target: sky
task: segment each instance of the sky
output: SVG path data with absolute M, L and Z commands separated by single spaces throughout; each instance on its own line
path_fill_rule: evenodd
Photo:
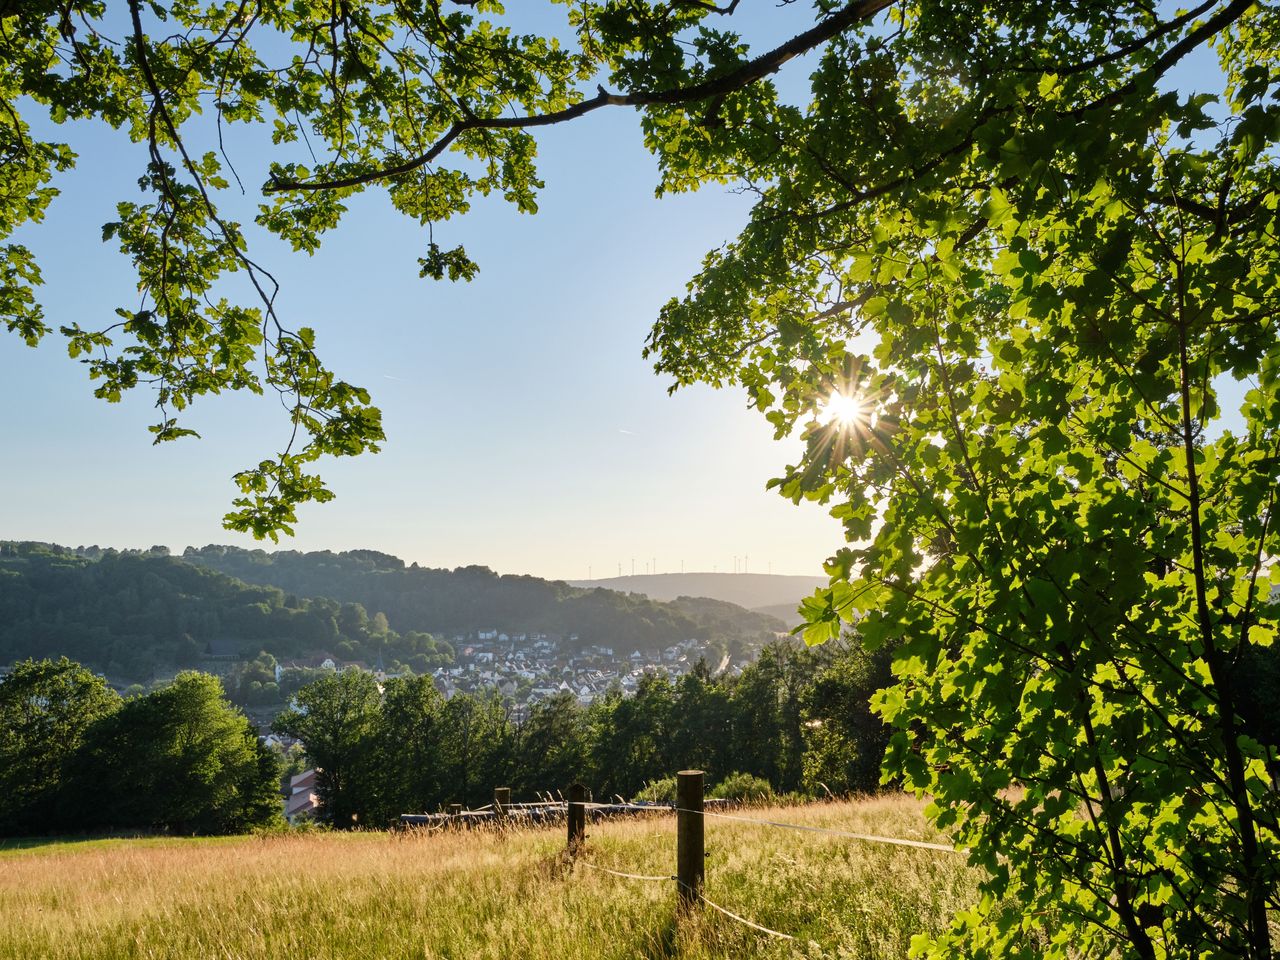
M 438 568 L 481 563 L 501 572 L 573 579 L 676 570 L 813 574 L 842 541 L 839 527 L 819 504 L 794 505 L 764 488 L 799 452 L 798 441 L 779 442 L 739 389 L 689 388 L 674 393 L 639 354 L 661 303 L 681 293 L 707 251 L 733 238 L 747 218 L 750 200 L 718 186 L 690 196 L 655 199 L 656 164 L 642 146 L 637 114 L 609 110 L 539 133 L 540 213 L 524 217 L 498 198 L 480 199 L 471 213 L 435 231 L 443 246 L 463 243 L 482 271 L 469 285 L 418 279 L 417 260 L 428 242 L 423 229 L 395 213 L 376 191 L 366 194 L 313 258 L 293 253 L 260 231 L 250 231 L 251 253 L 283 282 L 279 305 L 288 324 L 316 328 L 319 353 L 342 378 L 369 388 L 384 415 L 387 440 L 380 455 L 322 461 L 318 468 L 337 496 L 333 502 L 301 507 L 296 537 L 281 539 L 280 548 L 307 550 L 370 548 Z M 235 494 L 231 475 L 269 455 L 282 443 L 287 423 L 272 399 L 227 395 L 199 400 L 186 423 L 203 435 L 154 447 L 145 428 L 156 420 L 152 397 L 142 388 L 114 406 L 92 398 L 92 384 L 55 333 L 35 350 L 0 334 L 0 401 L 7 412 L 0 486 L 0 538 L 118 547 L 222 543 L 273 548 L 220 526 Z M 35 250 L 47 281 L 40 295 L 49 323 L 102 327 L 114 322 L 113 308 L 137 302 L 131 266 L 99 233 L 120 199 L 133 199 L 144 158 L 120 135 L 88 123 L 47 128 L 81 155 L 44 223 L 15 237 Z M 224 200 L 246 224 L 269 156 L 256 139 L 233 127 L 229 150 L 251 194 L 243 201 Z M 804 82 L 804 65 L 789 67 L 794 82 Z
M 435 230 L 443 247 L 461 243 L 482 268 L 476 281 L 452 285 L 417 278 L 426 231 L 395 213 L 377 190 L 365 194 L 314 257 L 296 254 L 250 224 L 270 154 L 259 131 L 228 127 L 228 150 L 250 192 L 246 198 L 223 195 L 224 209 L 249 226 L 251 253 L 283 282 L 278 305 L 287 324 L 317 329 L 319 353 L 342 378 L 368 388 L 383 411 L 387 440 L 379 455 L 322 462 L 318 467 L 337 499 L 300 508 L 296 537 L 281 539 L 281 549 L 377 549 L 426 566 L 485 565 L 499 571 L 573 580 L 652 572 L 699 571 L 820 574 L 822 561 L 844 543 L 839 527 L 817 503 L 794 505 L 764 487 L 800 454 L 799 440 L 777 441 L 740 389 L 685 388 L 672 395 L 640 351 L 661 304 L 682 292 L 706 252 L 732 239 L 748 218 L 750 199 L 722 187 L 655 200 L 656 164 L 643 145 L 635 112 L 607 110 L 537 132 L 542 190 L 537 216 L 523 216 L 498 198 L 478 199 L 471 213 Z M 202 437 L 152 447 L 153 397 L 140 389 L 115 406 L 93 399 L 91 382 L 55 334 L 34 351 L 12 336 L 0 335 L 0 401 L 7 412 L 0 483 L 0 538 L 139 547 L 226 543 L 273 548 L 220 526 L 235 494 L 231 475 L 272 454 L 284 441 L 286 422 L 273 399 L 231 395 L 201 399 L 186 420 Z M 81 154 L 45 222 L 14 237 L 35 250 L 47 281 L 41 295 L 49 322 L 96 328 L 114 323 L 113 309 L 137 301 L 131 266 L 99 233 L 120 199 L 135 198 L 144 156 L 120 135 L 90 123 L 46 128 Z M 811 7 L 745 3 L 733 19 L 748 37 L 770 45 L 812 24 Z M 1206 51 L 1165 78 L 1169 86 L 1202 86 L 1215 67 Z M 777 79 L 784 93 L 802 97 L 808 71 L 803 58 L 788 65 Z M 546 28 L 544 5 L 512 5 L 533 29 Z

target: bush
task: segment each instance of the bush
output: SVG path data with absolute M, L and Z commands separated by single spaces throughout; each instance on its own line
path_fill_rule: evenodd
M 669 777 L 649 782 L 632 798 L 636 801 L 659 803 L 675 803 L 677 782 L 675 777 Z
M 743 802 L 765 802 L 774 800 L 774 792 L 768 781 L 748 773 L 734 772 L 725 777 L 721 782 L 710 790 L 709 797 Z

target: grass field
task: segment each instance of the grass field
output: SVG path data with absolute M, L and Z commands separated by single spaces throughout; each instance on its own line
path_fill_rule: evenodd
M 708 818 L 706 896 L 749 919 L 797 937 L 791 943 L 760 934 L 709 911 L 700 919 L 677 918 L 673 883 L 618 879 L 580 866 L 564 869 L 562 829 L 457 832 L 409 836 L 383 833 L 319 834 L 210 840 L 113 840 L 12 846 L 0 852 L 0 958 L 88 960 L 99 958 L 299 958 L 573 960 L 590 958 L 903 957 L 913 933 L 938 929 L 973 897 L 975 878 L 960 856 Z M 669 876 L 676 860 L 674 819 L 669 817 L 589 825 L 584 860 L 628 872 Z M 857 802 L 754 811 L 748 815 L 935 842 L 913 799 L 888 797 Z

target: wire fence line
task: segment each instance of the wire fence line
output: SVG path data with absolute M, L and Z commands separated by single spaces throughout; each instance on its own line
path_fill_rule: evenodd
M 569 862 L 620 879 L 648 882 L 675 881 L 682 902 L 699 901 L 722 915 L 757 932 L 792 942 L 796 937 L 756 923 L 708 899 L 703 892 L 703 822 L 706 817 L 888 845 L 950 853 L 963 853 L 951 845 L 904 838 L 883 836 L 722 812 L 707 807 L 729 802 L 703 797 L 703 771 L 680 771 L 675 803 L 649 802 L 628 802 L 619 797 L 617 803 L 589 802 L 585 786 L 575 783 L 570 788 L 571 801 L 558 800 L 550 793 L 539 795 L 546 798 L 533 803 L 510 803 L 510 788 L 495 788 L 495 801 L 473 811 L 443 815 L 401 815 L 402 825 L 468 823 L 469 817 L 487 817 L 510 822 L 535 822 L 562 815 L 568 822 Z M 584 828 L 588 812 L 598 818 L 617 813 L 638 813 L 679 814 L 678 820 L 678 875 L 647 875 L 620 871 L 594 863 L 579 855 L 586 836 Z
M 792 941 L 796 939 L 794 936 L 774 930 L 745 918 L 710 900 L 700 891 L 693 891 L 695 896 L 704 903 L 720 913 L 748 927 L 776 938 Z
M 689 891 L 701 901 L 718 912 L 750 928 L 774 937 L 786 940 L 796 940 L 794 936 L 769 928 L 748 919 L 712 901 L 700 890 Z M 688 891 L 688 885 L 682 884 L 676 876 L 641 875 L 614 870 L 577 857 L 573 864 L 584 866 L 620 878 L 644 881 L 674 881 Z
M 953 846 L 943 844 L 907 839 L 864 834 L 829 828 L 747 817 L 704 810 L 700 811 L 674 808 L 678 812 L 692 813 L 703 816 L 786 829 L 830 835 L 866 841 L 953 853 L 961 852 Z
M 935 850 L 949 854 L 957 854 L 955 847 L 902 837 L 884 837 L 868 833 L 860 833 L 828 827 L 815 827 L 800 823 L 787 823 L 783 820 L 770 820 L 758 817 L 744 817 L 738 814 L 720 813 L 705 809 L 696 810 L 674 805 L 625 804 L 628 808 L 650 810 L 669 810 L 673 813 L 683 813 L 753 824 L 757 826 L 800 831 L 894 846 L 912 847 L 919 850 Z M 694 888 L 677 877 L 661 877 L 638 873 L 625 873 L 576 857 L 572 862 L 612 876 L 640 881 L 675 881 L 677 886 L 722 915 L 755 931 L 780 940 L 794 941 L 795 937 L 751 920 L 709 899 L 700 888 Z
M 573 864 L 583 866 L 617 877 L 645 881 L 669 881 L 676 880 L 676 876 L 670 875 L 661 876 L 655 875 L 644 875 L 622 872 L 593 863 L 580 858 L 574 858 Z
M 717 812 L 704 809 L 696 810 L 673 805 L 669 807 L 657 805 L 624 805 L 633 809 L 656 810 L 667 809 L 675 813 L 683 813 L 753 824 L 760 826 L 814 833 L 871 842 L 951 853 L 962 852 L 949 845 L 909 839 L 866 834 L 830 828 L 798 824 Z M 700 888 L 694 888 L 676 876 L 641 875 L 614 870 L 576 857 L 574 863 L 623 879 L 660 882 L 674 880 L 681 889 L 719 913 L 755 931 L 783 940 L 794 941 L 794 936 L 765 926 L 740 915 L 706 897 Z

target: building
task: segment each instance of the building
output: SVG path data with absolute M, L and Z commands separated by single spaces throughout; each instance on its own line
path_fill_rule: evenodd
M 285 798 L 285 815 L 288 822 L 293 825 L 300 819 L 308 819 L 314 817 L 320 806 L 316 789 L 316 770 L 312 768 L 290 778 L 290 795 Z

